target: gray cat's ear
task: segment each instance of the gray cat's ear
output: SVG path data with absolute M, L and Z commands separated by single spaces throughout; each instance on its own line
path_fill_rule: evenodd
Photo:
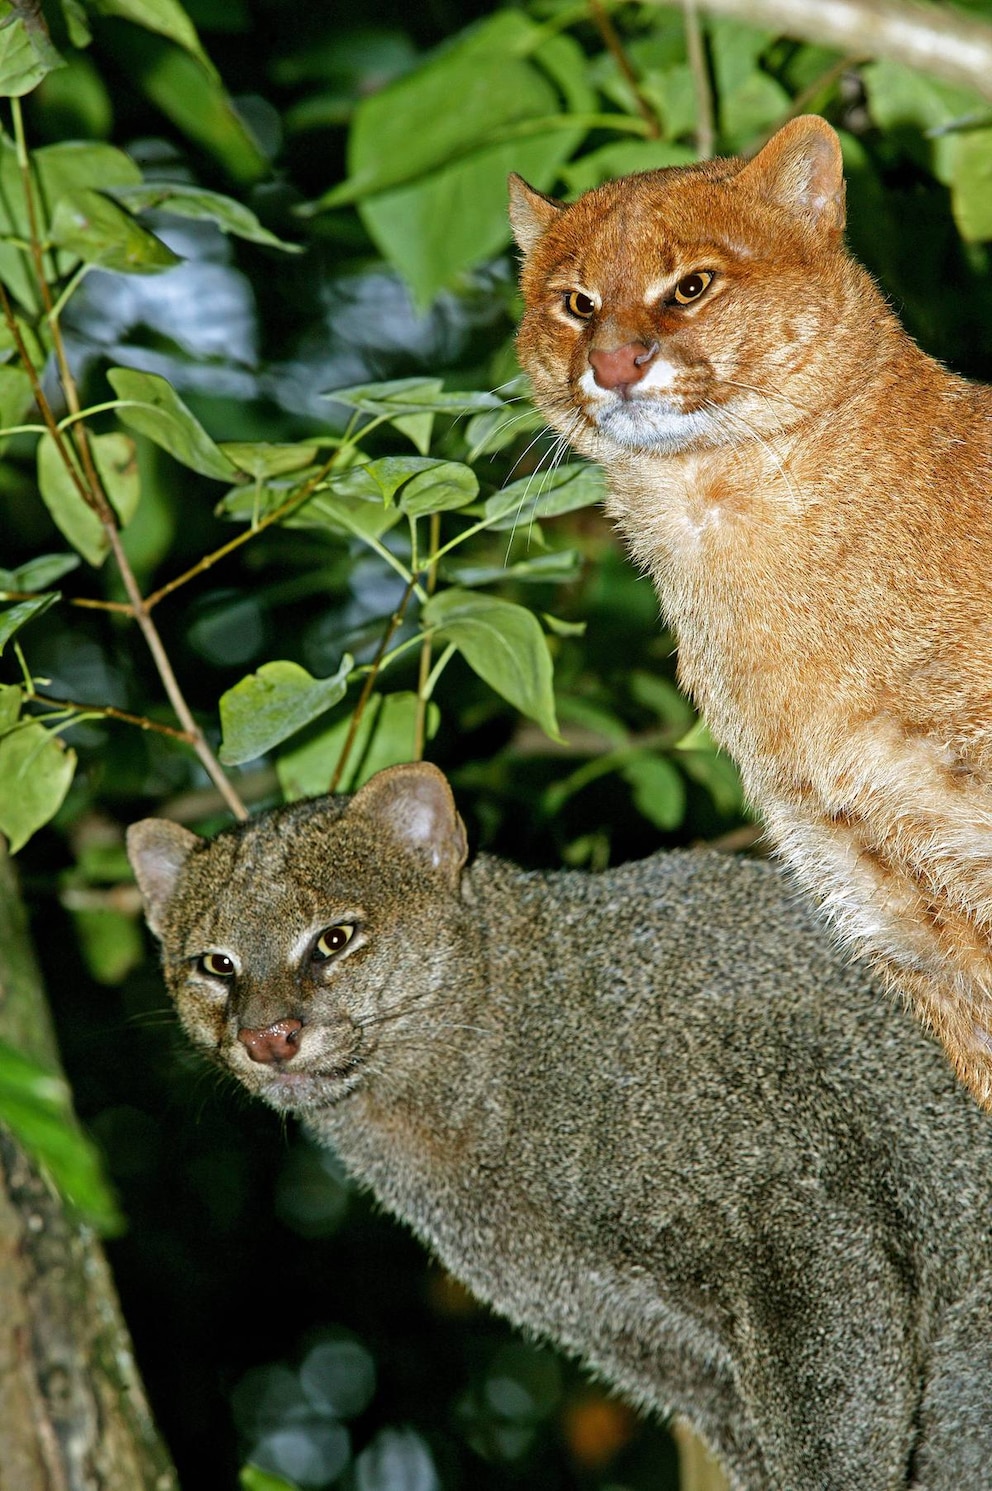
M 529 255 L 562 210 L 562 204 L 532 188 L 517 173 L 511 173 L 508 179 L 509 195 L 509 215 L 515 241 L 525 256 Z
M 842 154 L 837 134 L 825 120 L 815 115 L 804 115 L 787 122 L 740 172 L 736 179 L 758 191 L 764 197 L 815 227 L 834 233 L 841 233 L 845 222 L 845 189 Z
M 441 872 L 455 884 L 468 855 L 467 836 L 446 778 L 431 763 L 419 762 L 385 768 L 372 777 L 353 797 L 347 810 L 348 814 L 360 813 L 372 819 L 383 834 L 423 857 L 431 867 Z
M 126 832 L 127 853 L 145 904 L 146 920 L 153 933 L 161 938 L 165 914 L 172 898 L 183 867 L 189 856 L 202 842 L 195 834 L 170 821 L 149 818 L 131 825 Z

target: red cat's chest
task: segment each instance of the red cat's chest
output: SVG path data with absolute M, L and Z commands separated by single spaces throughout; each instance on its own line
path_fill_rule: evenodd
M 658 589 L 665 615 L 677 634 L 680 675 L 725 745 L 734 749 L 746 734 L 753 749 L 767 748 L 812 711 L 869 706 L 870 682 L 836 644 L 848 608 L 849 563 L 848 542 L 833 530 L 783 461 L 762 452 L 759 457 L 739 451 L 695 454 L 653 462 L 631 460 L 610 469 L 609 511 L 618 521 L 635 557 L 648 569 Z

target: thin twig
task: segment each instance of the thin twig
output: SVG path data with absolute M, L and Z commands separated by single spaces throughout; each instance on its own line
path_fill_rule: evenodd
M 214 783 L 235 818 L 244 821 L 249 814 L 210 747 L 187 704 L 157 629 L 148 611 L 133 572 L 124 552 L 120 536 L 114 524 L 105 524 L 105 530 L 128 595 L 132 612 L 151 654 L 161 681 L 181 727 L 188 733 L 192 745 L 209 777 Z
M 333 468 L 340 455 L 339 447 L 307 481 L 302 487 L 244 531 L 215 550 L 203 557 L 194 565 L 149 595 L 144 602 L 149 612 L 163 599 L 271 526 L 284 518 L 306 502 Z
M 696 130 L 696 148 L 700 159 L 708 159 L 713 156 L 715 137 L 713 93 L 700 23 L 695 0 L 683 0 L 683 10 L 687 52 L 694 83 L 697 109 Z
M 360 723 L 391 640 L 402 623 L 410 599 L 415 587 L 415 581 L 411 578 L 406 587 L 398 607 L 391 615 L 381 638 L 350 720 L 348 731 L 328 787 L 328 794 L 334 794 L 337 790 L 343 775 Z
M 178 721 L 206 771 L 236 818 L 247 819 L 247 811 L 223 770 L 189 709 L 163 644 L 148 611 L 122 543 L 115 515 L 105 495 L 93 462 L 82 421 L 75 426 L 75 439 L 86 476 L 84 482 L 58 425 L 33 362 L 28 353 L 6 291 L 0 283 L 0 305 L 31 384 L 41 414 L 63 462 L 84 502 L 99 518 L 128 595 L 131 612 L 141 630 Z M 52 332 L 64 395 L 73 415 L 80 414 L 78 395 L 65 351 L 58 320 L 51 315 L 52 303 L 46 277 L 18 101 L 14 99 L 14 115 L 25 195 L 31 230 L 32 259 Z
M 417 700 L 414 741 L 414 760 L 422 760 L 426 742 L 426 721 L 432 653 L 432 635 L 430 631 L 424 631 L 419 662 Z M 432 595 L 436 586 L 438 566 L 437 555 L 440 543 L 440 513 L 431 513 L 429 544 L 429 559 L 425 579 L 425 589 L 428 597 Z
M 59 319 L 56 314 L 45 267 L 34 197 L 34 191 L 19 99 L 15 97 L 11 101 L 18 159 L 29 226 L 30 251 L 58 366 L 60 381 L 68 408 L 73 416 L 81 414 L 78 394 L 67 356 Z M 97 504 L 94 509 L 105 523 L 111 511 L 93 460 L 85 425 L 81 423 L 73 430 L 72 435 L 90 491 Z
M 646 124 L 650 138 L 659 139 L 662 134 L 662 128 L 654 107 L 642 91 L 638 77 L 611 18 L 599 0 L 588 0 L 591 17 L 604 43 L 617 65 L 632 94 L 637 109 Z
M 29 379 L 36 402 L 47 429 L 80 496 L 88 508 L 98 516 L 102 522 L 106 522 L 109 508 L 104 513 L 96 494 L 90 492 L 79 471 L 49 404 L 33 362 L 27 348 L 4 285 L 0 281 L 0 304 L 5 322 Z
M 157 733 L 190 745 L 194 744 L 192 737 L 186 732 L 142 716 L 125 711 L 113 706 L 90 705 L 67 699 L 58 699 L 32 691 L 25 694 L 27 701 L 38 704 L 47 708 L 64 710 L 89 716 L 104 717 L 133 725 L 143 730 Z

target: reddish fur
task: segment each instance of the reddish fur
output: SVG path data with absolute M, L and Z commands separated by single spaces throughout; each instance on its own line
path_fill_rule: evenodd
M 822 120 L 807 117 L 788 124 L 753 162 L 725 161 L 612 181 L 564 209 L 513 181 L 513 224 L 525 253 L 519 354 L 549 421 L 609 474 L 611 512 L 656 584 L 679 638 L 680 671 L 721 742 L 734 755 L 784 857 L 829 907 L 842 933 L 908 994 L 982 1104 L 992 1108 L 992 392 L 954 376 L 915 347 L 842 242 L 842 182 L 836 136 Z M 598 428 L 587 391 L 579 387 L 592 348 L 609 351 L 631 341 L 659 344 L 658 357 L 676 369 L 667 406 L 684 413 L 716 406 L 719 424 L 670 451 L 619 444 Z M 645 288 L 704 270 L 717 273 L 712 289 L 684 309 L 645 301 Z M 562 314 L 562 295 L 574 288 L 598 297 L 599 312 L 585 323 Z

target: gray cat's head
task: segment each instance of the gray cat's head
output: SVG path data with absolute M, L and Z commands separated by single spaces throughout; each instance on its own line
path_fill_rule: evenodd
M 196 1045 L 226 1066 L 247 1088 L 281 1110 L 310 1112 L 344 1096 L 361 1082 L 372 1055 L 399 1033 L 405 1011 L 444 987 L 446 964 L 455 952 L 463 914 L 459 890 L 467 840 L 447 783 L 438 769 L 423 763 L 380 771 L 353 798 L 319 798 L 269 812 L 208 842 L 171 821 L 146 819 L 128 829 L 127 850 L 145 903 L 148 924 L 161 942 L 165 978 L 187 1033 Z

